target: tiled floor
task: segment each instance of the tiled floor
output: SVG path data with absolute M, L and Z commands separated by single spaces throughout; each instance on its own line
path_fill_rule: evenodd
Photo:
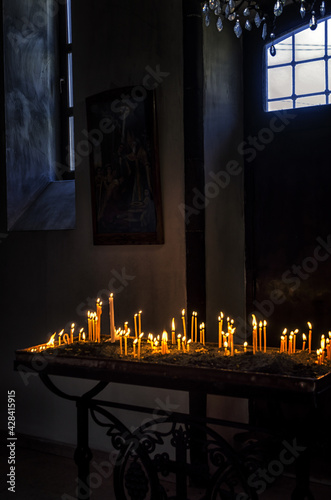
M 77 472 L 73 459 L 20 447 L 17 447 L 16 490 L 15 494 L 8 492 L 4 471 L 8 468 L 3 460 L 6 454 L 2 447 L 0 459 L 2 459 L 1 465 L 0 500 L 76 500 Z M 313 470 L 313 480 L 310 486 L 316 500 L 331 500 L 331 459 L 330 462 L 314 463 Z M 275 481 L 269 489 L 259 496 L 259 500 L 290 500 L 294 485 L 294 477 L 282 476 Z M 91 500 L 115 500 L 112 484 L 112 475 L 110 470 L 103 469 L 103 474 L 94 474 Z M 101 455 L 95 455 L 92 461 L 91 472 L 95 471 L 104 460 L 105 456 Z M 194 490 L 189 490 L 188 500 L 203 500 L 203 491 Z M 174 498 L 175 488 L 173 483 L 163 483 L 169 499 Z M 177 500 L 185 500 L 181 498 Z

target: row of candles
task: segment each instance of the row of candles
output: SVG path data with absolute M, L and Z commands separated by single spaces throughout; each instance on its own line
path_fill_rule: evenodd
M 101 327 L 102 305 L 101 299 L 96 299 L 96 311 L 87 311 L 87 335 L 82 327 L 78 333 L 78 339 L 75 323 L 71 324 L 70 335 L 63 330 L 59 331 L 57 345 L 73 343 L 75 339 L 81 342 L 101 342 Z M 172 319 L 171 328 L 171 345 L 177 344 L 178 349 L 184 352 L 190 352 L 190 342 L 205 344 L 205 324 L 201 322 L 198 328 L 198 313 L 193 310 L 190 325 L 190 337 L 187 332 L 187 320 L 185 308 L 181 311 L 182 334 L 176 335 L 175 318 Z M 222 311 L 218 317 L 218 349 L 223 349 L 225 354 L 234 355 L 234 337 L 236 329 L 234 325 L 234 320 L 229 317 L 225 319 Z M 124 328 L 115 329 L 114 298 L 110 293 L 109 300 L 109 311 L 110 341 L 114 343 L 118 339 L 120 343 L 120 353 L 126 355 L 128 351 L 127 339 L 132 338 L 128 322 L 124 322 Z M 267 321 L 258 321 L 253 313 L 252 318 L 252 353 L 267 352 Z M 298 352 L 297 341 L 298 328 L 288 333 L 286 327 L 282 333 L 280 341 L 280 352 L 291 354 Z M 141 340 L 144 335 L 142 331 L 142 310 L 133 316 L 134 331 L 133 354 L 140 359 L 141 353 Z M 326 359 L 331 361 L 331 331 L 328 338 L 322 335 L 320 348 L 316 351 L 318 362 L 323 363 Z M 165 330 L 161 336 L 154 337 L 150 332 L 147 340 L 153 349 L 160 348 L 163 355 L 169 352 L 168 345 L 168 334 Z M 308 321 L 308 339 L 306 334 L 302 334 L 302 351 L 307 350 L 311 354 L 312 336 L 312 324 Z M 45 346 L 55 346 L 56 331 Z M 248 348 L 248 343 L 244 342 L 243 347 L 245 353 Z

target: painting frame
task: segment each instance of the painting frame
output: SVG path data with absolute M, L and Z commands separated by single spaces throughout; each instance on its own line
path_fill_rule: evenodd
M 107 90 L 86 98 L 86 107 L 88 132 L 93 230 L 93 244 L 98 245 L 164 244 L 164 238 L 157 125 L 155 91 L 147 90 L 140 86 Z

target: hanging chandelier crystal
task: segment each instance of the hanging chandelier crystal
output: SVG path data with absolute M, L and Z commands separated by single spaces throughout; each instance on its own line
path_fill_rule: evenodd
M 273 4 L 273 8 L 268 10 L 266 8 L 267 2 L 262 0 L 258 1 L 252 0 L 208 0 L 203 3 L 202 12 L 203 12 L 204 22 L 207 27 L 211 24 L 211 16 L 216 15 L 216 25 L 218 32 L 222 31 L 225 21 L 232 22 L 235 35 L 240 38 L 244 29 L 250 31 L 254 28 L 261 30 L 262 39 L 266 40 L 268 35 L 272 41 L 275 37 L 275 33 L 277 18 L 282 15 L 285 7 L 291 4 L 298 4 L 298 13 L 299 17 L 308 19 L 310 29 L 313 30 L 317 29 L 318 17 L 325 17 L 326 10 L 325 1 L 287 0 L 276 0 Z M 270 50 L 271 55 L 275 56 L 276 52 L 274 45 L 271 45 Z M 272 7 L 272 2 L 270 1 Z

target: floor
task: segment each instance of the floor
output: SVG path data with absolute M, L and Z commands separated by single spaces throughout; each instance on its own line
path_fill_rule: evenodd
M 1 461 L 0 494 L 1 500 L 13 499 L 18 500 L 76 500 L 77 478 L 76 467 L 72 458 L 58 455 L 59 450 L 54 447 L 54 454 L 42 451 L 42 445 L 37 449 L 26 448 L 18 445 L 16 449 L 16 485 L 15 494 L 8 492 L 4 471 L 9 468 L 5 462 L 7 455 L 6 446 L 1 446 L 0 461 Z M 106 454 L 100 454 L 96 453 L 93 458 L 91 469 L 91 478 L 93 479 L 91 500 L 115 500 L 112 487 L 112 470 L 106 464 L 110 462 L 105 460 Z M 311 489 L 314 495 L 315 500 L 331 500 L 331 459 L 322 462 L 317 459 L 312 468 L 312 476 Z M 259 496 L 259 500 L 290 500 L 294 484 L 294 476 L 282 475 L 274 480 L 272 486 Z M 188 494 L 188 500 L 203 500 L 203 492 L 198 490 L 190 490 Z M 173 482 L 163 483 L 169 499 L 174 498 L 175 490 Z

